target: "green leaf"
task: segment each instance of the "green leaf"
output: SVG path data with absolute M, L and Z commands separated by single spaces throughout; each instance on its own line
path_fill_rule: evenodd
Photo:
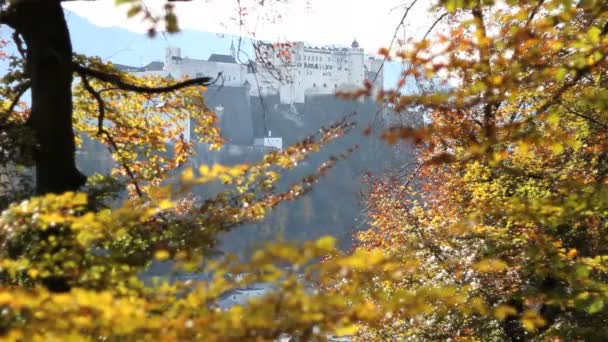
M 555 73 L 555 78 L 557 81 L 561 81 L 565 78 L 568 73 L 568 71 L 566 68 L 560 67 L 562 68 L 558 68 Z
M 602 310 L 604 306 L 604 302 L 603 299 L 600 298 L 593 301 L 589 307 L 588 306 L 587 310 L 589 314 L 594 314 L 601 311 Z
M 595 26 L 594 26 L 590 28 L 587 33 L 587 36 L 591 42 L 596 43 L 596 44 L 600 42 L 601 30 L 601 29 Z

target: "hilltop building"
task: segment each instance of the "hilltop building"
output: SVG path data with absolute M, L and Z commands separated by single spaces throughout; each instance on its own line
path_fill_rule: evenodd
M 237 53 L 233 43 L 228 54 L 212 54 L 207 60 L 182 57 L 180 47 L 167 47 L 164 62 L 153 62 L 144 67 L 139 68 L 120 66 L 123 70 L 139 74 L 178 78 L 186 77 L 190 78 L 207 76 L 214 77 L 221 73 L 219 83 L 226 87 L 246 87 L 250 96 L 256 97 L 274 95 L 279 95 L 281 104 L 304 104 L 307 97 L 318 95 L 332 95 L 338 90 L 351 90 L 362 86 L 365 79 L 369 79 L 379 86 L 383 83 L 382 60 L 366 56 L 355 39 L 349 48 L 332 46 L 314 47 L 306 45 L 302 42 L 290 44 L 274 44 L 262 43 L 257 45 L 255 60 L 241 63 L 237 60 Z
M 382 60 L 367 56 L 355 39 L 349 47 L 337 47 L 333 46 L 313 47 L 300 42 L 285 44 L 258 43 L 255 48 L 255 59 L 244 62 L 239 61 L 234 43 L 230 47 L 229 54 L 214 53 L 206 60 L 183 57 L 180 48 L 171 46 L 166 48 L 164 62 L 156 61 L 142 67 L 116 65 L 120 70 L 143 76 L 153 75 L 171 79 L 206 77 L 219 77 L 217 83 L 205 95 L 205 102 L 219 116 L 221 133 L 227 140 L 227 145 L 249 146 L 258 149 L 282 149 L 284 142 L 281 136 L 271 136 L 271 131 L 276 129 L 267 116 L 268 111 L 276 111 L 276 105 L 284 107 L 285 117 L 300 125 L 303 119 L 300 112 L 305 104 L 314 102 L 314 98 L 334 95 L 336 91 L 346 91 L 361 88 L 367 78 L 378 86 L 383 84 Z M 190 140 L 193 133 L 189 132 L 185 134 L 186 140 Z M 261 112 L 261 116 L 257 116 L 253 113 Z

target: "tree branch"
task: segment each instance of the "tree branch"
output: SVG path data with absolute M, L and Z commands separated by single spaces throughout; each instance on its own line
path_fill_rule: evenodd
M 606 130 L 608 130 L 608 124 L 603 123 L 592 117 L 582 113 L 562 103 L 562 106 L 570 113 L 574 115 L 584 119 L 601 127 Z
M 588 75 L 598 66 L 607 60 L 608 54 L 603 54 L 602 58 L 599 59 L 592 64 L 586 66 L 582 68 L 575 70 L 575 74 L 572 79 L 565 83 L 553 94 L 551 98 L 546 101 L 537 111 L 539 114 L 544 112 L 557 103 L 558 103 L 564 93 L 579 82 L 584 77 Z M 608 34 L 608 21 L 607 21 L 601 33 L 602 37 Z M 602 51 L 597 49 L 596 51 Z
M 372 83 L 376 81 L 380 73 L 383 70 L 384 66 L 388 59 L 388 54 L 392 48 L 397 38 L 398 33 L 400 28 L 404 25 L 408 15 L 410 11 L 417 2 L 419 0 L 413 0 L 406 8 L 402 17 L 400 21 L 396 27 L 390 43 L 388 47 L 388 51 L 387 55 L 385 55 L 380 67 L 377 71 L 372 80 Z
M 108 73 L 103 71 L 92 69 L 73 62 L 73 67 L 74 71 L 81 75 L 89 76 L 112 84 L 121 90 L 129 91 L 138 93 L 157 94 L 170 92 L 193 86 L 208 86 L 217 82 L 220 76 L 219 76 L 214 79 L 207 77 L 195 78 L 173 84 L 168 86 L 156 87 L 149 87 L 132 84 L 124 81 L 120 75 Z
M 425 34 L 422 39 L 423 40 L 427 39 L 428 36 L 439 22 L 443 20 L 448 14 L 448 12 L 445 12 L 434 21 Z
M 26 50 L 24 46 L 23 47 L 23 42 L 18 31 L 14 31 L 12 35 L 12 37 L 14 41 L 16 46 L 19 53 L 23 59 L 26 59 Z
M 103 124 L 104 119 L 105 115 L 105 103 L 102 98 L 100 92 L 94 89 L 90 83 L 87 77 L 84 73 L 78 72 L 82 80 L 84 88 L 94 97 L 98 104 L 99 111 L 98 122 L 98 135 L 105 135 L 105 137 L 108 142 L 117 153 L 120 153 L 119 147 L 111 135 L 108 131 L 104 129 Z M 131 180 L 139 197 L 143 197 L 143 193 L 136 179 L 134 174 L 128 165 L 123 162 L 119 162 Z
M 31 85 L 31 81 L 26 81 L 24 82 L 19 84 L 15 87 L 16 95 L 12 102 L 11 103 L 7 111 L 7 113 L 11 113 L 17 105 L 19 102 L 24 93 L 29 89 Z
M 91 85 L 85 74 L 79 73 L 83 83 L 84 88 L 94 97 L 98 104 L 99 111 L 98 122 L 98 135 L 101 135 L 103 132 L 103 123 L 105 116 L 105 103 L 102 98 L 100 92 L 96 91 Z
M 136 179 L 135 175 L 130 168 L 127 163 L 123 162 L 119 162 L 125 170 L 131 180 L 133 185 L 134 185 L 138 197 L 143 198 L 143 193 Z M 120 153 L 120 150 L 117 144 L 109 132 L 103 128 L 102 127 L 101 133 L 105 135 L 106 139 L 108 142 L 117 153 Z
M 536 6 L 534 7 L 527 20 L 525 27 L 528 27 L 538 12 L 542 6 L 545 0 L 539 0 Z

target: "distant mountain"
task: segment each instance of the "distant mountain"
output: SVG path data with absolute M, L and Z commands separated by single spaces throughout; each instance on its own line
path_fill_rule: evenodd
M 73 12 L 65 10 L 67 22 L 70 30 L 73 48 L 76 53 L 100 57 L 106 61 L 138 67 L 144 66 L 153 61 L 160 61 L 164 59 L 165 48 L 170 45 L 181 47 L 182 56 L 199 59 L 206 59 L 213 53 L 228 53 L 232 39 L 237 43 L 238 37 L 225 34 L 190 30 L 185 30 L 176 34 L 164 34 L 160 33 L 154 38 L 149 38 L 146 34 L 136 33 L 117 27 L 99 27 Z M 399 63 L 386 63 L 384 70 L 385 85 L 390 87 L 396 84 L 398 75 L 402 67 Z M 9 39 L 12 30 L 3 24 L 0 34 L 3 37 Z M 8 61 L 0 61 L 0 75 L 5 73 L 8 66 Z M 7 49 L 7 53 L 16 53 L 15 48 L 10 45 Z M 244 43 L 243 51 L 252 49 Z
M 113 27 L 98 27 L 86 19 L 72 12 L 66 10 L 66 19 L 71 33 L 73 48 L 76 53 L 98 56 L 107 61 L 134 66 L 143 66 L 152 61 L 160 61 L 164 59 L 165 48 L 170 44 L 181 48 L 183 56 L 194 58 L 206 59 L 211 53 L 228 53 L 233 36 L 200 31 L 184 30 L 177 34 L 158 34 L 153 40 L 144 34 L 132 32 L 123 28 Z

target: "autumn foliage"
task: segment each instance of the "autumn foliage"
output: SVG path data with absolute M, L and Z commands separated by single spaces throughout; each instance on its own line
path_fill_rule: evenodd
M 442 1 L 438 9 L 447 13 L 446 31 L 429 40 L 407 42 L 391 55 L 412 65 L 404 71 L 403 79 L 438 78 L 449 82 L 417 93 L 404 95 L 399 87 L 381 92 L 378 100 L 389 103 L 399 110 L 415 105 L 426 109 L 429 123 L 425 128 L 392 127 L 383 136 L 390 143 L 405 139 L 418 144 L 420 153 L 417 170 L 412 174 L 394 174 L 369 179 L 368 210 L 370 230 L 358 234 L 361 244 L 373 250 L 380 249 L 395 257 L 418 261 L 416 272 L 397 283 L 381 284 L 389 291 L 430 286 L 455 288 L 464 293 L 463 302 L 444 315 L 434 312 L 414 320 L 389 319 L 390 329 L 370 330 L 370 336 L 393 339 L 440 340 L 451 338 L 491 340 L 606 340 L 606 227 L 606 54 L 608 50 L 608 9 L 602 1 L 509 1 L 505 3 Z
M 215 114 L 204 105 L 205 91 L 212 79 L 195 81 L 136 78 L 94 58 L 74 55 L 73 122 L 79 143 L 90 139 L 110 150 L 116 165 L 110 176 L 93 176 L 81 190 L 33 197 L 29 187 L 21 185 L 18 192 L 1 187 L 0 246 L 0 333 L 6 340 L 138 340 L 271 341 L 286 335 L 301 337 L 302 341 L 327 339 L 329 335 L 349 336 L 363 341 L 502 340 L 600 341 L 608 339 L 608 260 L 606 216 L 608 212 L 608 69 L 608 6 L 600 0 L 509 0 L 504 2 L 440 0 L 433 9 L 439 20 L 424 37 L 401 41 L 379 51 L 387 61 L 402 61 L 406 67 L 394 87 L 374 90 L 368 81 L 359 90 L 338 95 L 354 99 L 371 96 L 400 116 L 414 108 L 425 113 L 425 127 L 392 126 L 381 133 L 385 143 L 396 144 L 405 141 L 418 147 L 416 165 L 366 177 L 365 215 L 367 227 L 358 233 L 356 247 L 347 253 L 337 249 L 333 237 L 297 244 L 271 243 L 244 262 L 229 256 L 212 257 L 218 235 L 246 223 L 256 221 L 284 201 L 294 200 L 310 191 L 317 180 L 354 150 L 333 157 L 288 189 L 277 189 L 277 180 L 320 149 L 353 128 L 350 116 L 285 149 L 267 154 L 260 162 L 249 165 L 187 167 L 196 150 L 181 136 L 186 120 L 194 121 L 199 142 L 214 148 L 222 144 Z M 2 85 L 0 181 L 13 180 L 17 171 L 31 166 L 33 141 L 26 125 L 29 109 L 18 100 L 29 85 L 22 56 L 1 56 L 12 60 Z M 259 282 L 272 284 L 274 291 L 250 300 L 249 305 L 220 308 L 219 301 L 228 291 Z M 200 281 L 143 278 L 148 267 L 159 262 L 170 264 L 174 274 L 204 274 Z M 224 184 L 221 192 L 202 198 L 190 195 L 212 182 Z M 168 28 L 178 30 L 172 6 L 166 7 Z M 145 11 L 138 1 L 120 1 L 130 5 L 129 16 Z M 418 90 L 405 89 L 414 82 Z

